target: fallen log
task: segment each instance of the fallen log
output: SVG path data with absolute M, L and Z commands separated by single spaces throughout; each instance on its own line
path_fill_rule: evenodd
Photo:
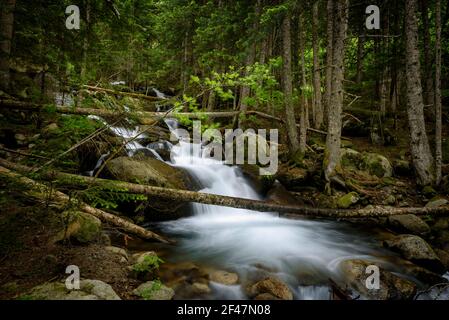
M 147 240 L 156 240 L 160 242 L 170 244 L 172 241 L 158 234 L 143 228 L 117 216 L 96 208 L 90 206 L 84 203 L 80 203 L 80 210 L 98 218 L 103 221 L 111 224 L 128 232 Z M 25 184 L 31 187 L 32 190 L 41 193 L 46 187 L 40 183 L 11 171 L 4 167 L 0 166 L 0 175 L 7 176 L 19 179 Z M 52 200 L 59 202 L 66 202 L 70 201 L 69 196 L 59 191 L 52 191 L 51 194 Z
M 157 112 L 135 111 L 128 114 L 134 116 L 135 120 L 144 125 L 153 124 L 154 119 L 161 119 L 171 115 L 176 116 L 187 117 L 190 119 L 200 119 L 204 117 L 217 118 L 226 118 L 234 116 L 239 113 L 234 111 L 228 112 L 200 112 L 196 113 L 182 112 Z M 122 116 L 126 114 L 126 112 L 103 109 L 87 108 L 80 108 L 65 106 L 59 106 L 54 109 L 58 113 L 80 115 L 94 115 L 106 118 L 114 118 L 118 116 Z M 4 100 L 0 99 L 0 106 L 7 108 L 38 112 L 42 110 L 43 106 L 38 104 L 12 100 Z
M 135 98 L 142 99 L 154 102 L 159 101 L 164 101 L 165 99 L 157 97 L 149 96 L 142 94 L 130 92 L 126 92 L 109 89 L 93 86 L 87 85 L 83 85 L 83 87 L 90 91 L 102 92 L 113 95 L 128 96 Z
M 145 125 L 153 124 L 154 119 L 161 119 L 168 116 L 173 116 L 186 117 L 192 120 L 207 118 L 212 118 L 216 119 L 221 118 L 231 118 L 240 114 L 242 111 L 228 111 L 206 112 L 198 112 L 194 113 L 186 112 L 150 112 L 136 111 L 129 114 L 135 116 L 135 120 L 139 123 Z M 54 110 L 59 113 L 81 115 L 94 115 L 106 118 L 113 118 L 118 116 L 122 116 L 127 113 L 120 111 L 114 111 L 102 109 L 86 108 L 79 108 L 64 106 L 58 106 Z M 25 110 L 37 112 L 43 109 L 42 105 L 26 102 L 11 100 L 4 100 L 0 99 L 0 106 L 15 109 Z M 284 123 L 283 119 L 257 111 L 250 110 L 245 112 L 246 115 L 257 115 L 264 118 L 282 123 Z M 327 135 L 327 132 L 312 128 L 307 128 L 308 131 L 323 135 Z M 350 140 L 348 137 L 340 137 L 344 140 Z M 296 126 L 301 127 L 298 123 Z
M 449 216 L 449 206 L 445 206 L 434 208 L 422 207 L 396 208 L 398 207 L 375 206 L 371 208 L 353 209 L 345 209 L 315 208 L 303 206 L 283 205 L 271 202 L 234 197 L 203 193 L 185 190 L 181 190 L 159 187 L 137 184 L 114 180 L 108 180 L 53 171 L 42 174 L 44 178 L 52 180 L 56 178 L 63 180 L 60 182 L 70 185 L 76 185 L 84 187 L 88 185 L 102 187 L 110 191 L 114 187 L 124 192 L 139 194 L 165 199 L 177 201 L 191 202 L 244 209 L 255 211 L 277 213 L 282 216 L 297 215 L 315 217 L 341 219 L 344 218 L 374 218 L 408 214 L 422 215 L 445 216 Z M 0 158 L 0 165 L 12 170 L 28 173 L 34 169 L 13 163 Z

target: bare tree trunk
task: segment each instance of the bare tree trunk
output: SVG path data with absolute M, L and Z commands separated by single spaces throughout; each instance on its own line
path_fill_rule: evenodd
M 332 78 L 333 68 L 332 64 L 333 56 L 333 39 L 334 25 L 333 21 L 334 13 L 333 15 L 334 5 L 334 0 L 328 0 L 327 5 L 327 37 L 326 60 L 326 78 L 325 82 L 324 105 L 324 113 L 328 118 L 329 107 L 331 99 L 332 83 Z
M 424 114 L 424 105 L 422 93 L 420 67 L 418 40 L 418 25 L 416 15 L 416 10 L 417 0 L 405 0 L 405 10 L 406 14 L 405 18 L 406 52 L 406 75 L 407 97 L 407 109 L 410 132 L 410 137 L 411 151 L 413 162 L 417 177 L 417 183 L 420 185 L 428 185 L 434 183 L 433 168 L 433 159 L 426 132 Z
M 328 112 L 328 133 L 326 141 L 326 150 L 324 160 L 324 170 L 325 178 L 327 182 L 326 187 L 328 194 L 331 190 L 331 181 L 340 169 L 340 164 L 341 156 L 340 152 L 341 142 L 341 116 L 343 104 L 343 91 L 344 69 L 345 43 L 348 19 L 348 0 L 334 0 L 334 10 L 335 14 L 334 18 L 333 47 L 333 54 L 332 65 L 333 65 L 331 93 L 331 101 Z
M 208 96 L 207 106 L 207 110 L 208 112 L 212 112 L 214 110 L 215 106 L 216 95 L 215 91 L 211 91 Z
M 307 98 L 305 92 L 305 88 L 307 84 L 306 79 L 305 59 L 304 54 L 305 48 L 305 34 L 304 17 L 302 12 L 299 16 L 299 49 L 300 73 L 300 91 L 301 95 L 300 116 L 300 121 L 299 144 L 299 151 L 303 156 L 306 151 L 308 121 L 307 120 L 308 116 L 307 107 Z
M 83 53 L 81 71 L 81 79 L 85 79 L 86 73 L 88 66 L 87 67 L 88 61 L 89 42 L 90 26 L 90 20 L 91 9 L 90 0 L 85 0 L 85 14 L 86 28 L 83 41 Z
M 315 128 L 320 129 L 322 128 L 324 115 L 323 110 L 321 88 L 321 77 L 319 53 L 318 21 L 319 23 L 318 16 L 319 4 L 319 0 L 318 0 L 313 3 L 312 31 L 313 53 L 313 77 L 314 99 L 314 108 L 315 112 L 314 123 Z
M 441 20 L 441 0 L 436 0 L 435 9 L 436 40 L 435 47 L 435 62 L 436 66 L 435 77 L 435 113 L 436 117 L 435 136 L 435 140 L 436 149 L 435 153 L 436 157 L 436 183 L 438 186 L 441 182 L 442 176 L 442 113 L 441 90 L 441 70 L 442 64 L 441 41 L 441 33 L 442 29 Z
M 364 55 L 365 47 L 364 49 L 365 43 L 365 35 L 364 33 L 358 36 L 357 60 L 357 67 L 356 82 L 357 84 L 361 84 L 363 77 L 363 63 Z
M 291 13 L 289 12 L 284 16 L 282 25 L 283 45 L 283 49 L 282 53 L 283 59 L 283 69 L 282 82 L 284 95 L 287 129 L 290 145 L 290 151 L 294 156 L 300 148 L 298 140 L 298 134 L 297 130 L 296 123 L 295 113 L 293 105 L 293 99 L 292 95 L 293 91 L 292 86 L 291 43 Z
M 6 91 L 10 89 L 10 62 L 9 62 L 11 51 L 11 47 L 13 35 L 14 17 L 14 11 L 16 3 L 16 0 L 5 0 L 2 5 L 1 9 L 0 18 L 0 88 Z
M 239 102 L 239 111 L 243 112 L 247 111 L 248 107 L 246 101 L 246 100 L 250 95 L 250 86 L 245 85 L 241 88 L 241 92 Z M 248 49 L 247 57 L 246 59 L 245 66 L 248 67 L 252 66 L 255 62 L 256 56 L 256 46 L 257 44 L 254 38 Z M 257 0 L 255 8 L 255 20 L 252 27 L 252 32 L 257 32 L 259 21 L 261 9 L 261 0 Z M 241 117 L 238 120 L 238 126 L 242 128 Z M 244 75 L 247 76 L 249 71 L 245 70 Z
M 431 56 L 429 24 L 428 11 L 428 0 L 421 0 L 422 27 L 423 29 L 423 54 L 424 58 L 423 61 L 424 65 L 423 72 L 424 79 L 423 84 L 424 90 L 424 102 L 426 106 L 432 106 L 434 102 L 433 83 L 432 61 Z

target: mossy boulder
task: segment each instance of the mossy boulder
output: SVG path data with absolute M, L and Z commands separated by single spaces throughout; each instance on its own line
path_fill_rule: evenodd
M 345 209 L 346 209 L 357 203 L 360 199 L 359 195 L 355 192 L 351 192 L 341 197 L 337 200 L 337 204 L 338 208 Z
M 30 290 L 30 292 L 18 298 L 20 299 L 27 300 L 121 300 L 119 296 L 114 291 L 110 285 L 99 280 L 88 280 L 80 280 L 80 289 L 69 290 L 63 282 L 53 282 L 47 283 L 37 286 Z
M 107 166 L 110 175 L 119 180 L 136 183 L 140 183 L 154 186 L 188 190 L 193 188 L 193 183 L 187 174 L 182 170 L 171 166 L 157 159 L 144 157 L 119 157 L 110 161 Z
M 391 164 L 387 158 L 381 155 L 373 153 L 362 153 L 362 163 L 360 169 L 368 171 L 371 174 L 381 178 L 388 177 L 392 177 L 393 169 Z
M 67 211 L 62 214 L 64 218 L 65 223 L 62 229 L 59 230 L 54 237 L 51 238 L 51 242 L 53 243 L 68 239 L 75 240 L 81 243 L 85 243 L 92 242 L 97 240 L 101 234 L 102 228 L 101 221 L 97 218 L 91 215 L 84 212 L 78 211 Z
M 416 215 L 409 214 L 405 215 L 401 215 L 391 216 L 387 219 L 389 223 L 392 228 L 399 232 L 405 232 L 417 235 L 426 235 L 430 233 L 430 229 L 429 225 Z
M 343 167 L 358 169 L 359 169 L 362 161 L 362 157 L 361 153 L 355 150 L 348 148 L 342 148 L 341 151 L 341 163 Z
M 131 273 L 131 277 L 139 279 L 146 281 L 147 280 L 151 280 L 155 275 L 161 263 L 165 262 L 158 257 L 156 253 L 152 251 L 144 252 L 145 253 L 134 254 L 132 258 L 135 262 L 130 268 Z
M 409 161 L 405 160 L 398 159 L 393 161 L 393 168 L 396 175 L 403 176 L 411 176 L 413 173 L 413 169 Z
M 309 178 L 309 174 L 307 169 L 294 166 L 295 167 L 290 167 L 286 165 L 281 165 L 275 175 L 275 177 L 283 186 L 289 190 L 298 190 L 298 187 L 304 186 Z
M 133 294 L 142 298 L 146 300 L 171 300 L 175 294 L 174 290 L 164 285 L 159 281 L 149 281 L 142 284 L 134 290 L 133 289 Z
M 404 235 L 399 235 L 393 239 L 384 241 L 384 245 L 390 249 L 399 253 L 406 259 L 418 265 L 437 273 L 443 273 L 445 269 L 442 263 L 430 245 L 423 239 L 415 235 L 406 234 Z
M 369 274 L 367 271 L 368 266 L 377 264 L 366 261 L 356 259 L 343 261 L 340 265 L 340 272 L 341 272 L 344 284 L 350 287 L 353 296 L 360 295 L 363 299 L 380 300 L 405 300 L 412 299 L 416 292 L 416 285 L 412 282 L 406 279 L 400 277 L 386 270 L 380 269 L 379 289 L 373 289 L 371 290 L 367 288 L 366 281 Z
M 393 173 L 393 168 L 389 160 L 385 157 L 379 154 L 373 153 L 361 153 L 355 150 L 347 148 L 341 148 L 341 163 L 344 168 L 356 170 L 360 170 L 365 171 L 372 175 L 382 178 L 391 177 Z
M 248 179 L 257 192 L 261 194 L 265 194 L 273 185 L 275 181 L 274 176 L 265 176 L 260 174 L 260 168 L 258 165 L 245 163 L 245 164 L 239 166 L 240 169 L 244 177 Z
M 437 198 L 430 200 L 426 205 L 426 207 L 431 208 L 435 208 L 447 205 L 449 202 L 447 199 L 441 198 Z
M 283 282 L 279 279 L 273 276 L 271 276 L 250 285 L 246 287 L 246 293 L 250 298 L 254 298 L 260 295 L 265 294 L 269 294 L 274 297 L 281 300 L 293 300 L 293 294 L 289 287 Z
M 433 187 L 428 185 L 423 187 L 422 192 L 425 196 L 429 198 L 434 197 L 437 193 Z

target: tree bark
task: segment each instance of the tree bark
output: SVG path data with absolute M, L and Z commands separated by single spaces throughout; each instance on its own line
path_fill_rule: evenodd
M 341 157 L 340 153 L 341 143 L 341 128 L 342 126 L 341 117 L 343 105 L 343 91 L 344 69 L 345 43 L 347 30 L 348 14 L 348 4 L 347 0 L 334 0 L 334 9 L 335 13 L 334 22 L 333 56 L 332 63 L 333 67 L 332 78 L 330 107 L 328 111 L 328 133 L 326 141 L 326 150 L 324 158 L 324 172 L 327 183 L 326 188 L 328 193 L 330 193 L 330 182 L 340 169 L 340 165 Z
M 160 101 L 164 99 L 156 97 L 135 93 L 118 91 L 110 89 L 103 88 L 87 85 L 82 86 L 87 89 L 89 91 L 103 92 L 109 94 L 123 96 L 129 96 L 135 98 L 147 100 L 152 101 Z
M 418 25 L 416 15 L 416 10 L 417 0 L 405 0 L 405 10 L 406 14 L 405 18 L 406 52 L 406 71 L 407 103 L 407 110 L 410 132 L 410 137 L 411 151 L 413 162 L 417 177 L 417 181 L 419 185 L 428 185 L 434 183 L 433 168 L 433 160 L 426 131 L 424 115 L 424 105 L 422 93 L 420 67 L 420 54 L 418 44 Z
M 85 16 L 86 28 L 83 41 L 83 57 L 81 69 L 81 79 L 85 79 L 86 73 L 88 66 L 88 61 L 89 41 L 90 35 L 91 9 L 90 0 L 85 0 Z
M 436 117 L 435 134 L 435 141 L 436 149 L 435 153 L 436 159 L 436 183 L 438 186 L 441 182 L 442 176 L 442 112 L 441 89 L 441 71 L 442 63 L 441 40 L 441 33 L 442 29 L 441 18 L 441 0 L 436 0 L 435 9 L 435 24 L 436 28 L 435 59 L 436 68 L 435 73 L 435 113 Z
M 425 105 L 430 106 L 434 104 L 433 82 L 432 61 L 431 56 L 429 24 L 428 9 L 428 0 L 421 0 L 422 29 L 423 31 L 423 73 L 424 79 L 423 83 L 424 87 L 423 94 L 424 92 L 424 101 Z
M 241 92 L 239 102 L 239 110 L 244 113 L 248 108 L 246 100 L 250 95 L 251 91 L 249 86 L 245 85 L 241 88 Z M 247 69 L 255 63 L 256 53 L 256 46 L 257 44 L 255 39 L 252 39 L 248 49 L 247 57 L 245 63 Z M 261 0 L 257 0 L 255 7 L 255 20 L 253 23 L 252 30 L 251 34 L 257 32 L 259 21 L 261 9 Z M 241 117 L 238 120 L 238 127 L 242 127 L 243 123 Z M 244 76 L 249 76 L 248 70 L 244 70 Z
M 376 206 L 368 208 L 348 210 L 316 208 L 302 206 L 286 205 L 282 205 L 272 202 L 209 194 L 184 190 L 180 190 L 136 184 L 112 180 L 106 180 L 97 178 L 81 176 L 53 171 L 54 172 L 48 172 L 42 177 L 52 180 L 59 178 L 64 183 L 68 185 L 78 185 L 84 188 L 86 185 L 104 187 L 111 192 L 113 186 L 130 193 L 139 194 L 166 199 L 178 201 L 192 202 L 251 210 L 263 212 L 276 212 L 282 215 L 297 215 L 314 217 L 337 218 L 335 219 L 346 218 L 387 217 L 387 216 L 409 214 L 422 215 L 445 216 L 449 215 L 449 206 L 445 206 L 434 208 L 427 207 L 421 208 L 388 207 Z M 0 165 L 12 170 L 26 173 L 33 169 L 12 163 L 0 158 Z M 96 214 L 95 211 L 89 210 L 88 213 Z
M 327 3 L 327 36 L 326 59 L 326 72 L 324 100 L 324 110 L 325 116 L 328 116 L 330 102 L 331 100 L 332 80 L 333 66 L 332 68 L 333 54 L 333 44 L 334 22 L 333 23 L 334 15 L 334 0 L 328 0 Z
M 13 36 L 14 16 L 14 11 L 16 3 L 16 0 L 5 0 L 2 6 L 0 16 L 0 88 L 6 91 L 10 90 L 10 59 L 12 40 Z
M 363 79 L 363 63 L 364 55 L 365 47 L 364 49 L 365 43 L 365 34 L 362 34 L 358 36 L 358 40 L 357 57 L 357 65 L 356 82 L 357 84 L 361 84 Z
M 222 111 L 218 112 L 200 112 L 196 113 L 174 112 L 170 113 L 156 112 L 136 112 L 132 114 L 137 116 L 136 122 L 143 125 L 154 125 L 155 119 L 160 119 L 171 116 L 177 116 L 186 117 L 190 119 L 203 119 L 204 117 L 215 118 L 229 118 L 238 116 L 241 111 Z M 64 106 L 56 107 L 56 112 L 65 114 L 86 115 L 94 115 L 107 118 L 115 118 L 126 115 L 125 113 L 119 113 L 116 111 L 102 109 L 82 108 L 76 108 Z M 42 105 L 25 102 L 10 100 L 0 100 L 0 107 L 35 112 L 39 112 L 43 109 Z M 249 115 L 257 115 L 264 118 L 277 121 L 281 123 L 285 123 L 287 122 L 283 119 L 262 112 L 251 110 L 249 110 L 244 114 Z M 306 130 L 320 134 L 328 134 L 324 131 L 308 127 Z M 348 138 L 342 137 L 343 140 L 351 140 Z M 300 125 L 295 124 L 299 129 Z
M 303 156 L 306 152 L 307 140 L 307 131 L 308 125 L 307 120 L 308 116 L 307 107 L 308 109 L 306 93 L 305 95 L 306 80 L 305 57 L 304 58 L 305 50 L 305 36 L 304 17 L 302 12 L 299 16 L 299 49 L 300 73 L 300 86 L 301 100 L 300 111 L 299 146 L 299 151 Z
M 80 203 L 80 210 L 81 210 L 104 221 L 147 240 L 156 240 L 163 243 L 172 243 L 172 241 L 151 231 L 145 229 L 119 217 L 99 209 L 94 208 L 84 203 Z M 0 175 L 7 176 L 19 179 L 25 184 L 38 194 L 42 194 L 42 191 L 46 189 L 46 186 L 33 180 L 15 173 L 5 168 L 0 166 Z M 69 196 L 59 191 L 52 191 L 51 194 L 52 200 L 58 202 L 69 202 L 70 200 Z M 7 166 L 11 167 L 13 166 L 9 165 Z M 4 160 L 0 159 L 4 162 Z
M 287 130 L 290 146 L 290 152 L 294 155 L 300 148 L 298 138 L 298 133 L 296 125 L 295 110 L 294 110 L 292 93 L 293 95 L 292 82 L 292 65 L 291 61 L 292 57 L 291 52 L 291 13 L 287 12 L 283 19 L 282 25 L 283 47 L 282 53 L 283 61 L 283 69 L 282 82 L 284 95 Z
M 324 115 L 323 110 L 321 88 L 321 78 L 319 50 L 318 24 L 319 22 L 318 16 L 319 6 L 319 0 L 314 2 L 312 11 L 312 31 L 313 53 L 313 76 L 314 98 L 314 111 L 315 109 L 314 125 L 316 129 L 321 129 L 323 122 Z

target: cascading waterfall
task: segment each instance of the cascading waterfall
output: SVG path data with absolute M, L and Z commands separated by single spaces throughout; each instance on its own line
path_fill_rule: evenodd
M 298 299 L 329 299 L 329 291 L 326 285 L 328 277 L 338 274 L 338 263 L 342 260 L 352 258 L 368 258 L 372 261 L 379 260 L 373 256 L 380 251 L 370 239 L 359 236 L 352 236 L 353 232 L 333 222 L 321 222 L 309 220 L 293 220 L 281 218 L 274 213 L 264 213 L 232 208 L 200 204 L 192 204 L 194 216 L 164 223 L 161 228 L 171 235 L 181 239 L 176 256 L 180 259 L 188 259 L 227 268 L 239 273 L 241 277 L 245 277 L 262 266 L 289 284 Z M 172 149 L 172 165 L 184 169 L 199 182 L 202 188 L 201 192 L 252 199 L 262 200 L 237 167 L 228 166 L 216 160 L 204 157 L 204 147 L 180 140 Z M 236 293 L 237 287 L 225 289 L 218 285 L 219 297 L 233 299 L 244 296 Z M 177 127 L 177 121 L 169 118 L 166 122 L 173 133 Z
M 379 265 L 395 269 L 383 256 L 389 256 L 373 239 L 359 234 L 347 226 L 328 221 L 302 220 L 294 220 L 282 218 L 275 213 L 263 213 L 240 209 L 192 203 L 193 216 L 159 224 L 162 230 L 179 241 L 172 259 L 193 261 L 237 272 L 242 280 L 256 272 L 264 270 L 282 279 L 292 290 L 296 299 L 329 299 L 328 278 L 339 278 L 339 263 L 346 259 L 367 259 Z M 180 139 L 179 143 L 174 146 L 168 142 L 151 144 L 146 147 L 135 141 L 126 146 L 130 157 L 139 149 L 150 150 L 153 156 L 163 161 L 154 148 L 164 147 L 170 149 L 172 154 L 170 165 L 184 169 L 198 182 L 202 189 L 200 192 L 244 198 L 262 200 L 245 178 L 238 167 L 226 165 L 222 162 L 206 157 L 205 147 Z M 228 286 L 211 283 L 215 298 L 228 299 L 244 299 L 245 295 L 240 285 Z M 110 127 L 115 134 L 126 139 L 132 138 L 139 132 L 139 128 Z M 178 125 L 175 119 L 167 119 L 166 124 L 174 135 Z M 104 122 L 101 118 L 93 117 L 98 120 Z

